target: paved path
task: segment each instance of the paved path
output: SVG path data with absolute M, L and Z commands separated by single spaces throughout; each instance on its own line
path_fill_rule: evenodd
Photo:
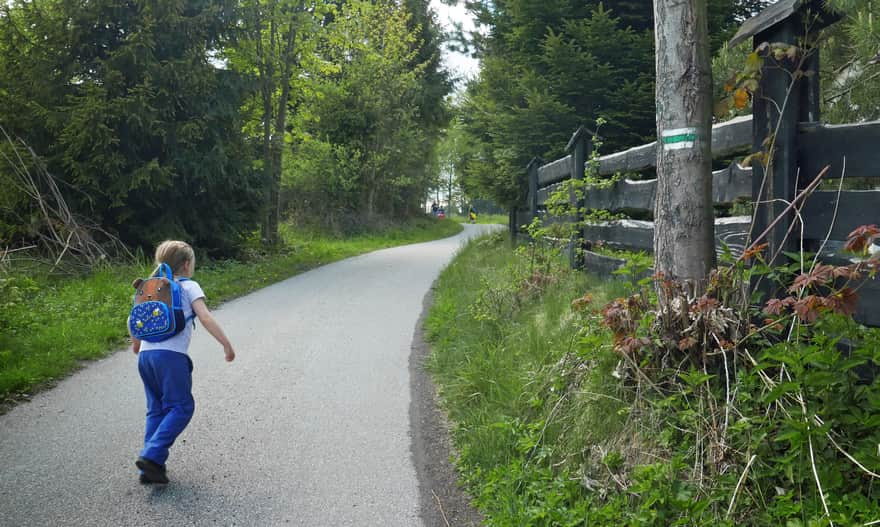
M 173 448 L 168 462 L 171 484 L 165 487 L 139 485 L 133 463 L 142 441 L 144 398 L 133 354 L 123 351 L 97 362 L 0 418 L 0 526 L 69 526 L 200 525 L 421 526 L 418 479 L 411 450 L 409 353 L 424 294 L 464 240 L 490 227 L 467 225 L 464 234 L 443 240 L 380 251 L 324 266 L 225 304 L 214 312 L 239 352 L 235 363 L 225 364 L 221 348 L 200 328 L 193 340 L 195 417 Z

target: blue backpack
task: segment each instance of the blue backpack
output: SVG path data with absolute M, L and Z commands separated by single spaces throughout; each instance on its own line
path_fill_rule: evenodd
M 133 303 L 128 322 L 131 337 L 149 342 L 160 342 L 172 337 L 182 331 L 187 323 L 195 318 L 194 314 L 189 317 L 184 316 L 181 287 L 179 281 L 188 280 L 182 277 L 177 282 L 173 277 L 171 269 L 167 264 L 162 263 L 154 276 L 146 279 L 136 279 L 132 284 L 135 289 Z

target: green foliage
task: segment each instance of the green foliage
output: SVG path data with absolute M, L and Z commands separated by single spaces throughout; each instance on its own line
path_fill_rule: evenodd
M 259 189 L 240 130 L 239 106 L 246 86 L 238 76 L 214 66 L 207 59 L 234 23 L 228 3 L 165 1 L 124 5 L 103 1 L 80 4 L 65 2 L 13 2 L 0 19 L 0 109 L 0 121 L 44 158 L 49 172 L 77 191 L 66 194 L 72 209 L 119 233 L 125 242 L 146 245 L 166 237 L 185 237 L 202 246 L 228 253 L 254 225 Z M 113 21 L 96 25 L 95 20 Z
M 62 187 L 73 214 L 131 244 L 147 247 L 165 237 L 184 238 L 218 256 L 234 254 L 258 224 L 266 241 L 272 243 L 281 207 L 315 223 L 328 225 L 415 215 L 435 176 L 429 159 L 448 114 L 444 99 L 451 85 L 439 62 L 439 30 L 426 2 L 384 3 L 300 3 L 283 0 L 160 2 L 120 4 L 105 0 L 87 3 L 16 1 L 0 7 L 0 123 L 33 148 Z M 14 184 L 9 165 L 0 162 L 0 183 L 9 190 L 0 201 L 0 232 L 9 245 L 22 245 L 39 238 L 40 229 L 52 229 L 36 211 L 35 201 Z
M 305 65 L 308 73 L 302 84 L 300 110 L 295 117 L 291 140 L 292 156 L 285 166 L 284 182 L 294 214 L 301 218 L 311 217 L 327 224 L 343 224 L 347 215 L 358 215 L 367 219 L 410 215 L 419 210 L 435 175 L 429 172 L 428 158 L 447 115 L 442 100 L 450 86 L 438 64 L 433 33 L 437 29 L 424 10 L 411 12 L 404 7 L 389 3 L 347 2 L 340 9 L 333 22 L 320 34 L 314 63 Z
M 581 314 L 574 316 L 569 306 L 570 291 L 586 288 L 585 276 L 565 271 L 564 261 L 536 267 L 526 253 L 510 253 L 503 235 L 472 243 L 439 278 L 435 302 L 427 321 L 427 329 L 434 348 L 430 367 L 438 382 L 446 409 L 455 424 L 454 439 L 462 455 L 459 462 L 478 504 L 488 513 L 487 525 L 580 525 L 591 508 L 583 488 L 574 480 L 585 438 L 603 438 L 620 426 L 616 419 L 608 419 L 604 409 L 625 419 L 615 386 L 607 386 L 615 361 L 602 341 L 608 337 L 602 330 L 580 329 Z M 597 412 L 583 412 L 583 401 L 597 402 Z M 587 369 L 583 365 L 595 359 L 601 367 Z
M 613 284 L 616 295 L 632 286 L 619 283 L 600 286 L 558 267 L 542 274 L 541 287 L 535 289 L 529 252 L 511 253 L 501 239 L 472 243 L 441 276 L 426 327 L 435 349 L 430 365 L 453 425 L 459 468 L 489 525 L 830 525 L 865 525 L 880 515 L 874 475 L 879 465 L 877 424 L 880 417 L 876 363 L 880 360 L 880 330 L 861 327 L 848 317 L 825 310 L 812 319 L 809 309 L 767 312 L 771 319 L 764 328 L 740 326 L 732 309 L 742 300 L 740 283 L 721 272 L 713 278 L 707 297 L 685 299 L 669 284 L 662 295 L 671 301 L 663 312 L 652 293 L 625 298 L 597 311 Z M 741 281 L 768 275 L 798 286 L 791 292 L 801 301 L 817 294 L 832 299 L 839 288 L 820 281 L 831 269 L 793 266 L 772 271 L 759 263 L 745 268 L 740 261 Z M 867 228 L 849 245 L 857 251 L 880 233 Z M 840 351 L 841 336 L 851 339 L 853 346 Z M 666 319 L 681 316 L 688 320 L 677 326 Z M 599 318 L 604 318 L 616 335 L 609 335 Z M 587 292 L 572 302 L 563 300 Z
M 610 2 L 572 2 L 564 0 L 538 4 L 525 0 L 502 3 L 475 1 L 467 4 L 485 31 L 472 36 L 471 42 L 481 59 L 481 76 L 469 85 L 459 109 L 460 120 L 470 138 L 461 169 L 470 188 L 507 206 L 522 204 L 525 196 L 525 167 L 532 158 L 557 159 L 565 154 L 561 150 L 579 124 L 590 125 L 601 114 L 607 121 L 603 134 L 608 151 L 615 151 L 654 140 L 655 107 L 652 4 L 645 0 L 617 0 Z M 710 32 L 713 36 L 713 50 L 728 38 L 737 25 L 760 1 L 714 0 L 710 2 Z
M 877 3 L 870 0 L 837 0 L 828 4 L 842 9 L 843 20 L 826 30 L 821 43 L 821 77 L 823 98 L 822 119 L 831 123 L 844 123 L 880 119 L 880 61 L 870 62 L 880 50 L 880 26 L 876 21 Z
M 78 366 L 78 361 L 102 355 L 109 347 L 120 344 L 125 333 L 124 327 L 120 323 L 131 304 L 130 284 L 132 277 L 146 271 L 132 267 L 119 267 L 98 271 L 89 277 L 64 280 L 42 276 L 27 277 L 10 275 L 2 279 L 0 287 L 6 298 L 0 313 L 0 397 L 27 390 L 49 379 L 57 378 Z

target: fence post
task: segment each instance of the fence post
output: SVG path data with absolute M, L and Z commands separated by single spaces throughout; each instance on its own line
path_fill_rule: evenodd
M 801 88 L 792 75 L 792 64 L 784 57 L 780 63 L 775 62 L 771 54 L 765 60 L 759 87 L 753 99 L 753 151 L 763 151 L 765 155 L 773 155 L 765 178 L 765 168 L 759 163 L 753 164 L 753 196 L 756 209 L 755 222 L 752 228 L 753 237 L 762 233 L 772 220 L 780 216 L 797 191 L 797 145 L 798 119 L 801 114 Z M 778 43 L 796 45 L 803 39 L 803 25 L 797 16 L 789 18 L 755 35 L 753 41 L 754 49 L 763 43 Z M 768 261 L 771 266 L 785 262 L 785 256 L 780 252 L 794 249 L 794 237 L 788 235 L 794 215 L 790 211 L 772 230 L 767 237 L 768 249 Z M 769 152 L 768 138 L 773 139 L 773 153 Z
M 510 235 L 511 246 L 515 247 L 517 238 L 517 206 L 511 206 L 509 213 L 508 224 Z
M 586 159 L 592 144 L 586 139 L 593 133 L 581 125 L 574 133 L 565 147 L 565 151 L 571 155 L 572 166 L 571 170 L 572 180 L 584 181 Z M 583 220 L 584 196 L 585 189 L 582 188 L 579 195 L 573 188 L 570 192 L 570 202 L 575 211 L 572 220 L 576 226 L 576 232 L 569 244 L 570 266 L 574 269 L 579 269 L 583 267 L 583 258 L 578 256 L 583 248 L 584 232 Z
M 813 72 L 801 80 L 801 110 L 799 116 L 799 122 L 818 122 L 820 119 L 820 99 L 821 95 L 819 70 L 820 64 L 820 52 L 817 44 L 810 52 L 803 66 L 804 72 Z
M 526 167 L 528 180 L 528 198 L 527 205 L 530 215 L 530 219 L 537 217 L 538 197 L 538 169 L 544 162 L 538 157 L 533 157 Z

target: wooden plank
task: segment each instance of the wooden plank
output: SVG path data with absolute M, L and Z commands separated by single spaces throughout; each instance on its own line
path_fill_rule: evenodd
M 622 267 L 626 262 L 625 260 L 603 255 L 590 251 L 584 251 L 584 268 L 588 271 L 604 277 L 612 276 L 613 272 Z
M 584 230 L 584 238 L 589 241 L 604 243 L 615 248 L 637 251 L 653 251 L 654 222 L 635 220 L 619 220 L 612 222 L 608 222 L 586 226 Z M 728 218 L 718 218 L 715 223 L 716 251 L 721 252 L 721 241 L 727 244 L 735 256 L 740 254 L 743 250 L 750 223 L 750 217 L 746 216 Z
M 585 191 L 585 209 L 604 209 L 611 210 L 634 209 L 653 210 L 656 191 L 656 179 L 637 181 L 624 179 L 615 183 L 612 187 L 601 189 L 592 188 Z M 713 203 L 729 203 L 739 198 L 751 198 L 752 172 L 751 167 L 743 167 L 735 162 L 730 167 L 713 172 Z
M 636 276 L 620 274 L 615 274 L 616 271 L 626 265 L 626 260 L 618 258 L 603 255 L 590 251 L 584 251 L 583 260 L 583 269 L 604 278 L 623 280 L 630 280 L 634 282 L 647 277 L 653 276 L 654 272 L 653 268 L 649 268 L 643 271 Z
M 801 180 L 808 181 L 815 177 L 826 165 L 831 165 L 831 170 L 826 179 L 839 178 L 843 172 L 844 177 L 880 177 L 880 121 L 842 125 L 825 125 L 810 123 L 800 123 L 798 141 L 798 160 Z
M 540 189 L 537 192 L 537 198 L 536 203 L 538 207 L 543 207 L 545 204 L 549 196 L 552 192 L 551 187 Z
M 728 246 L 734 257 L 738 257 L 745 249 L 745 245 L 748 238 L 751 219 L 749 216 L 736 216 L 738 217 L 720 218 L 715 220 L 716 253 L 720 255 L 723 250 L 722 242 Z
M 752 194 L 752 167 L 742 167 L 739 163 L 733 162 L 728 168 L 713 172 L 713 203 L 730 203 L 740 198 L 751 198 Z
M 738 117 L 726 122 L 713 126 L 712 137 L 712 149 L 713 157 L 719 157 L 728 155 L 749 146 L 752 140 L 752 134 L 751 115 Z M 648 144 L 628 149 L 624 151 L 599 157 L 599 176 L 611 175 L 620 172 L 638 172 L 656 165 L 656 141 Z
M 590 188 L 585 191 L 585 209 L 605 209 L 610 210 L 633 209 L 642 209 L 653 210 L 656 188 L 656 179 L 641 181 L 635 181 L 624 179 L 616 182 L 612 187 L 602 189 Z
M 849 191 L 841 192 L 839 206 L 835 207 L 839 194 L 835 191 L 817 191 L 808 197 L 802 211 L 802 215 L 804 219 L 804 238 L 816 240 L 824 240 L 829 233 L 829 226 L 832 226 L 829 238 L 833 240 L 845 240 L 849 233 L 857 227 L 868 224 L 880 224 L 880 191 L 876 190 L 870 191 Z M 796 231 L 795 236 L 800 234 Z
M 599 176 L 612 175 L 619 172 L 623 173 L 628 172 L 638 172 L 646 169 L 655 166 L 656 162 L 656 141 L 648 144 L 635 147 L 619 152 L 599 157 Z
M 571 156 L 569 155 L 544 165 L 538 169 L 538 187 L 542 188 L 551 184 L 562 181 L 571 177 Z
M 561 183 L 556 183 L 549 186 L 542 188 L 537 191 L 537 203 L 539 207 L 544 207 L 549 197 L 555 192 L 559 191 L 562 187 Z
M 654 223 L 649 221 L 633 220 L 626 219 L 617 221 L 586 225 L 584 229 L 584 239 L 593 242 L 600 242 L 621 249 L 637 251 L 653 251 L 653 239 Z
M 752 115 L 746 115 L 737 117 L 725 122 L 714 125 L 712 134 L 712 154 L 715 158 L 729 155 L 737 152 L 751 145 L 752 141 Z
M 648 144 L 600 157 L 599 162 L 599 175 L 610 175 L 620 172 L 637 172 L 654 166 L 656 162 L 656 141 Z M 752 131 L 751 124 L 751 116 L 742 116 L 713 127 L 713 134 L 712 147 L 714 156 L 728 155 L 750 144 Z M 571 177 L 571 164 L 572 156 L 569 155 L 542 166 L 538 170 L 538 189 L 566 180 Z

